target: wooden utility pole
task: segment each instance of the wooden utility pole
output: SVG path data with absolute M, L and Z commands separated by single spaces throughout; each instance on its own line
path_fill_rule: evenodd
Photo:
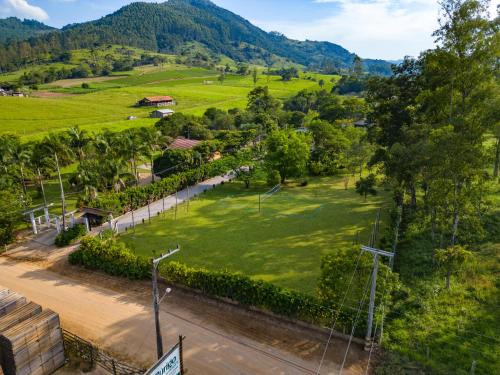
M 158 266 L 161 261 L 180 251 L 180 247 L 178 245 L 177 248 L 173 250 L 169 250 L 167 253 L 158 258 L 152 260 L 152 273 L 153 303 L 153 307 L 155 323 L 156 334 L 157 354 L 157 358 L 160 359 L 163 357 L 163 343 L 162 339 L 160 323 L 159 318 L 160 304 L 160 300 L 158 291 L 157 276 Z
M 55 158 L 58 175 L 60 187 L 61 196 L 62 212 L 62 216 L 63 230 L 66 230 L 66 220 L 65 215 L 66 217 L 65 203 L 65 199 L 61 174 L 60 171 L 57 154 L 55 152 Z

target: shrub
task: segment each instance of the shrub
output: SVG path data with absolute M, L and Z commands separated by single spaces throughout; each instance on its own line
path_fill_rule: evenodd
M 114 239 L 109 239 L 101 240 L 97 238 L 88 236 L 82 239 L 79 249 L 72 253 L 69 257 L 70 264 L 83 266 L 90 269 L 97 270 L 101 270 L 108 274 L 115 276 L 122 276 L 131 279 L 145 279 L 151 277 L 151 265 L 149 259 L 145 257 L 135 255 L 121 243 L 117 243 Z
M 269 172 L 267 176 L 267 184 L 270 186 L 274 186 L 278 185 L 281 181 L 281 176 L 279 171 L 277 170 L 273 170 Z
M 87 83 L 85 82 L 81 84 L 81 88 L 84 89 L 89 89 L 90 87 L 91 86 Z
M 90 207 L 111 211 L 115 213 L 121 214 L 140 207 L 147 205 L 148 200 L 158 200 L 164 197 L 172 194 L 181 189 L 212 177 L 218 176 L 236 168 L 239 163 L 235 157 L 229 156 L 213 162 L 205 164 L 199 167 L 172 175 L 154 183 L 145 186 L 128 188 L 121 192 L 110 192 L 102 194 L 84 203 Z
M 83 224 L 78 224 L 73 227 L 62 231 L 55 239 L 56 246 L 61 247 L 67 246 L 73 242 L 77 239 L 84 236 L 86 233 L 86 228 Z
M 283 316 L 323 326 L 331 324 L 333 317 L 333 307 L 325 307 L 319 297 L 283 288 L 262 280 L 254 280 L 241 274 L 227 271 L 214 271 L 192 267 L 176 262 L 165 262 L 160 265 L 159 270 L 161 276 L 168 282 L 186 286 L 200 291 L 205 294 L 216 297 L 227 298 L 248 307 L 256 307 Z M 130 279 L 145 279 L 151 277 L 151 264 L 150 259 L 143 256 L 137 256 L 122 243 L 118 243 L 112 238 L 103 240 L 93 237 L 85 237 L 81 242 L 80 248 L 69 256 L 69 262 L 74 265 L 80 265 L 93 270 L 101 270 L 111 275 L 126 277 Z M 350 312 L 346 312 L 339 315 L 337 321 L 337 328 L 349 327 L 352 318 Z

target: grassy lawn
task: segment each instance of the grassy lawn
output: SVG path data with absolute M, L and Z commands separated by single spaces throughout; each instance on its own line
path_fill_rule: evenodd
M 208 107 L 216 107 L 221 109 L 244 108 L 247 103 L 247 95 L 254 87 L 252 76 L 227 75 L 223 85 L 217 81 L 218 73 L 212 70 L 197 68 L 190 68 L 177 65 L 167 65 L 163 69 L 135 70 L 128 76 L 119 76 L 114 79 L 98 80 L 89 80 L 90 89 L 81 89 L 81 79 L 75 80 L 76 88 L 66 79 L 60 88 L 55 82 L 41 88 L 41 92 L 54 92 L 58 94 L 53 96 L 20 98 L 14 97 L 0 97 L 0 134 L 8 132 L 17 134 L 25 140 L 39 139 L 51 131 L 62 130 L 78 125 L 83 129 L 96 132 L 106 128 L 112 130 L 119 130 L 127 128 L 152 125 L 158 120 L 148 118 L 152 108 L 138 108 L 134 106 L 137 101 L 146 96 L 161 95 L 172 95 L 178 103 L 173 110 L 201 116 Z M 280 77 L 259 75 L 257 85 L 267 85 L 274 96 L 283 99 L 303 89 L 319 88 L 318 82 L 302 78 L 286 82 L 281 81 Z M 330 81 L 336 76 L 311 75 L 316 79 L 324 78 L 325 89 L 330 90 L 333 85 Z M 137 116 L 136 120 L 128 121 L 127 116 Z
M 258 213 L 258 194 L 268 189 L 262 184 L 247 190 L 239 181 L 223 185 L 190 202 L 188 213 L 185 204 L 179 207 L 176 221 L 173 210 L 147 224 L 138 226 L 135 233 L 126 233 L 119 238 L 139 254 L 151 255 L 154 250 L 157 254 L 180 243 L 183 251 L 174 258 L 193 266 L 236 271 L 286 287 L 312 293 L 315 289 L 320 268 L 320 259 L 322 255 L 346 246 L 351 246 L 358 231 L 360 240 L 363 244 L 368 240 L 371 222 L 375 219 L 377 208 L 387 206 L 390 195 L 381 189 L 376 197 L 370 197 L 366 203 L 352 188 L 346 191 L 340 178 L 312 178 L 307 187 L 300 187 L 295 183 L 290 183 L 279 192 L 263 202 L 262 213 Z

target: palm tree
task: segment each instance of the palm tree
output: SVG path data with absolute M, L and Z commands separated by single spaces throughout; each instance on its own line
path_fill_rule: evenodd
M 76 150 L 80 161 L 82 161 L 85 155 L 83 149 L 88 144 L 91 139 L 87 136 L 86 132 L 80 129 L 79 126 L 70 128 L 67 132 L 69 139 L 69 144 L 72 149 Z
M 31 158 L 31 153 L 29 149 L 24 146 L 20 143 L 15 143 L 12 148 L 11 158 L 13 165 L 19 168 L 20 174 L 20 178 L 24 196 L 27 197 L 27 191 L 25 177 L 25 172 L 26 164 L 28 164 Z
M 73 160 L 74 155 L 71 148 L 68 143 L 70 143 L 65 134 L 61 133 L 49 133 L 42 141 L 35 146 L 34 156 L 41 159 L 57 154 L 58 159 L 61 165 L 65 166 L 70 164 Z
M 132 129 L 126 131 L 121 133 L 121 150 L 130 162 L 131 164 L 131 171 L 135 177 L 136 181 L 138 181 L 137 162 L 140 157 L 147 154 L 147 148 L 145 143 L 140 134 Z
M 155 152 L 164 149 L 171 139 L 170 137 L 164 135 L 158 130 L 154 128 L 148 128 L 144 134 L 143 137 L 145 145 L 145 155 L 149 158 L 151 165 L 151 177 L 153 183 L 154 179 L 153 159 Z

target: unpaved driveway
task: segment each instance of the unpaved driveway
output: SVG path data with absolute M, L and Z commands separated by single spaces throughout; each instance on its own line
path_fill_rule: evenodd
M 314 374 L 326 339 L 309 333 L 262 319 L 257 319 L 250 313 L 231 307 L 196 298 L 175 289 L 163 304 L 160 318 L 166 350 L 174 344 L 179 334 L 186 336 L 185 347 L 185 363 L 190 375 Z M 0 256 L 0 284 L 23 294 L 28 298 L 59 313 L 64 327 L 82 337 L 94 342 L 118 358 L 146 367 L 153 363 L 155 358 L 155 341 L 148 282 L 134 282 L 74 268 L 63 261 L 51 266 L 56 272 L 50 271 L 45 264 L 24 262 Z M 321 374 L 336 374 L 345 350 L 345 342 L 335 339 L 330 346 Z M 354 344 L 343 375 L 363 374 L 366 366 L 366 354 Z

